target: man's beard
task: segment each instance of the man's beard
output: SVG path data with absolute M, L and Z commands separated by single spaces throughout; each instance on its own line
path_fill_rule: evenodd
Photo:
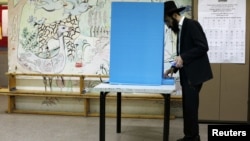
M 176 19 L 172 18 L 173 22 L 171 27 L 172 31 L 176 34 L 178 34 L 179 30 L 179 28 L 178 21 Z

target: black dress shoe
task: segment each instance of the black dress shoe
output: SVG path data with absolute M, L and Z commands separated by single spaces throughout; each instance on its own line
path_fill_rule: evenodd
M 200 141 L 200 136 L 197 136 L 193 137 L 189 138 L 191 137 L 186 137 L 176 140 L 179 141 Z

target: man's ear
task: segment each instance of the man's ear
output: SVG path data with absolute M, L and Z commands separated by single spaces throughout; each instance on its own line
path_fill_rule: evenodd
M 177 19 L 178 18 L 178 14 L 177 13 L 173 13 L 172 16 L 172 18 Z
M 180 20 L 181 16 L 177 13 L 173 13 L 172 18 L 176 19 L 178 22 Z

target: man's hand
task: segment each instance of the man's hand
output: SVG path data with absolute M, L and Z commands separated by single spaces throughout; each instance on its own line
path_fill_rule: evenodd
M 164 74 L 164 76 L 165 78 L 170 77 L 172 77 L 173 76 L 174 68 L 169 68 L 171 69 L 166 70 Z M 169 77 L 169 75 L 170 75 L 170 76 Z
M 178 68 L 182 68 L 183 66 L 183 61 L 181 57 L 182 56 L 177 56 L 175 60 L 176 64 L 175 66 Z

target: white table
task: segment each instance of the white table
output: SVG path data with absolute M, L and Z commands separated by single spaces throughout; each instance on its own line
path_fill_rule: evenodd
M 164 109 L 164 117 L 163 136 L 163 141 L 168 141 L 169 135 L 169 130 L 170 110 L 170 97 L 171 93 L 175 90 L 175 85 L 166 85 L 152 86 L 132 85 L 113 85 L 106 83 L 101 83 L 93 88 L 91 91 L 94 92 L 100 92 L 100 115 L 99 140 L 101 141 L 105 141 L 105 119 L 106 95 L 111 92 L 113 92 L 117 93 L 117 133 L 121 133 L 121 94 L 124 93 L 143 93 L 147 94 L 148 93 L 152 94 L 153 93 L 157 93 L 162 94 L 165 100 Z

